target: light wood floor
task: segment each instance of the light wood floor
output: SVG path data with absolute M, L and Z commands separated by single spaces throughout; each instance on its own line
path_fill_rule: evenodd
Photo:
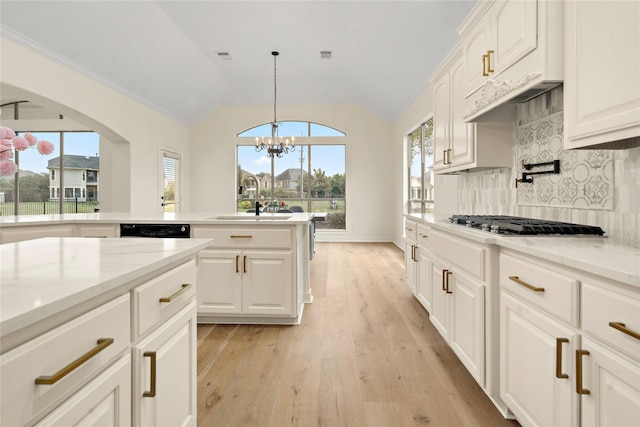
M 305 306 L 301 326 L 198 325 L 198 426 L 274 426 L 384 426 L 518 426 L 516 422 L 505 420 L 431 325 L 426 312 L 404 285 L 404 255 L 395 245 L 388 243 L 318 243 L 316 258 L 312 261 L 311 283 L 314 302 Z

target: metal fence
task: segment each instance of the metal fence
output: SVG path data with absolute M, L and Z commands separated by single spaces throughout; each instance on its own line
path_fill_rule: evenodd
M 56 214 L 60 213 L 60 201 L 41 201 L 39 202 L 18 202 L 18 215 L 31 215 Z M 96 212 L 99 207 L 99 201 L 80 201 L 76 198 L 72 199 L 66 199 L 62 202 L 63 208 L 62 213 L 91 213 Z M 15 215 L 15 203 L 11 202 L 0 202 L 0 216 L 10 216 Z

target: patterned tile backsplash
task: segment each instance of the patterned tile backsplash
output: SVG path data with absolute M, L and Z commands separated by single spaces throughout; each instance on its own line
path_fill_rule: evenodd
M 640 243 L 640 148 L 620 150 L 563 150 L 562 88 L 561 87 L 518 107 L 513 167 L 459 175 L 458 183 L 458 213 L 514 215 L 600 226 L 605 230 L 607 236 Z M 560 159 L 560 174 L 533 175 L 533 184 L 522 183 L 515 188 L 515 179 L 522 177 L 522 159 L 527 163 L 547 162 L 556 159 Z M 548 170 L 546 166 L 534 170 Z

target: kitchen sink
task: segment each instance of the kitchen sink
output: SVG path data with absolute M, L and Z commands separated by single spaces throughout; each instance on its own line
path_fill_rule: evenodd
M 291 215 L 273 214 L 262 214 L 258 216 L 254 215 L 234 215 L 220 216 L 209 218 L 209 219 L 242 221 L 261 221 L 265 220 L 270 221 L 283 221 L 291 218 Z

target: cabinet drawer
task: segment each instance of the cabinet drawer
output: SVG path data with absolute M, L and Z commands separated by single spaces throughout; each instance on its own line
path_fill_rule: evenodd
M 405 221 L 405 239 L 415 242 L 417 239 L 417 233 L 418 225 L 416 222 L 410 221 L 406 220 L 408 221 Z
M 427 241 L 431 235 L 431 228 L 422 224 L 420 224 L 417 228 L 417 241 L 418 245 L 419 245 L 427 247 Z
M 213 239 L 212 248 L 260 248 L 283 249 L 290 249 L 292 246 L 292 233 L 291 229 L 274 228 L 243 228 L 239 229 L 235 228 L 214 228 L 198 227 L 193 229 L 193 237 Z
M 500 254 L 500 284 L 503 288 L 556 317 L 578 327 L 578 297 L 579 281 L 572 277 L 553 271 L 546 266 L 535 263 L 531 260 L 524 260 L 504 254 Z
M 157 324 L 179 310 L 186 302 L 194 298 L 196 294 L 196 265 L 195 260 L 191 260 L 151 280 L 143 285 L 136 287 L 133 291 L 133 311 L 134 340 L 145 334 Z
M 453 238 L 437 232 L 431 231 L 428 238 L 422 240 L 426 241 L 423 245 L 437 256 L 462 269 L 479 280 L 484 281 L 485 271 L 484 267 L 485 259 L 485 249 L 481 247 L 460 239 Z
M 640 295 L 619 292 L 587 283 L 582 283 L 582 316 L 583 330 L 601 339 L 633 357 L 640 360 L 640 339 L 632 335 L 640 333 Z
M 0 370 L 1 384 L 1 396 L 0 425 L 5 426 L 23 425 L 53 407 L 102 370 L 130 345 L 130 298 L 128 294 L 112 301 L 2 355 Z M 36 379 L 54 375 L 73 363 L 80 360 L 83 356 L 87 359 L 53 384 L 36 384 Z M 98 339 L 113 339 L 111 344 L 107 341 L 100 345 Z M 94 355 L 90 357 L 92 350 Z

